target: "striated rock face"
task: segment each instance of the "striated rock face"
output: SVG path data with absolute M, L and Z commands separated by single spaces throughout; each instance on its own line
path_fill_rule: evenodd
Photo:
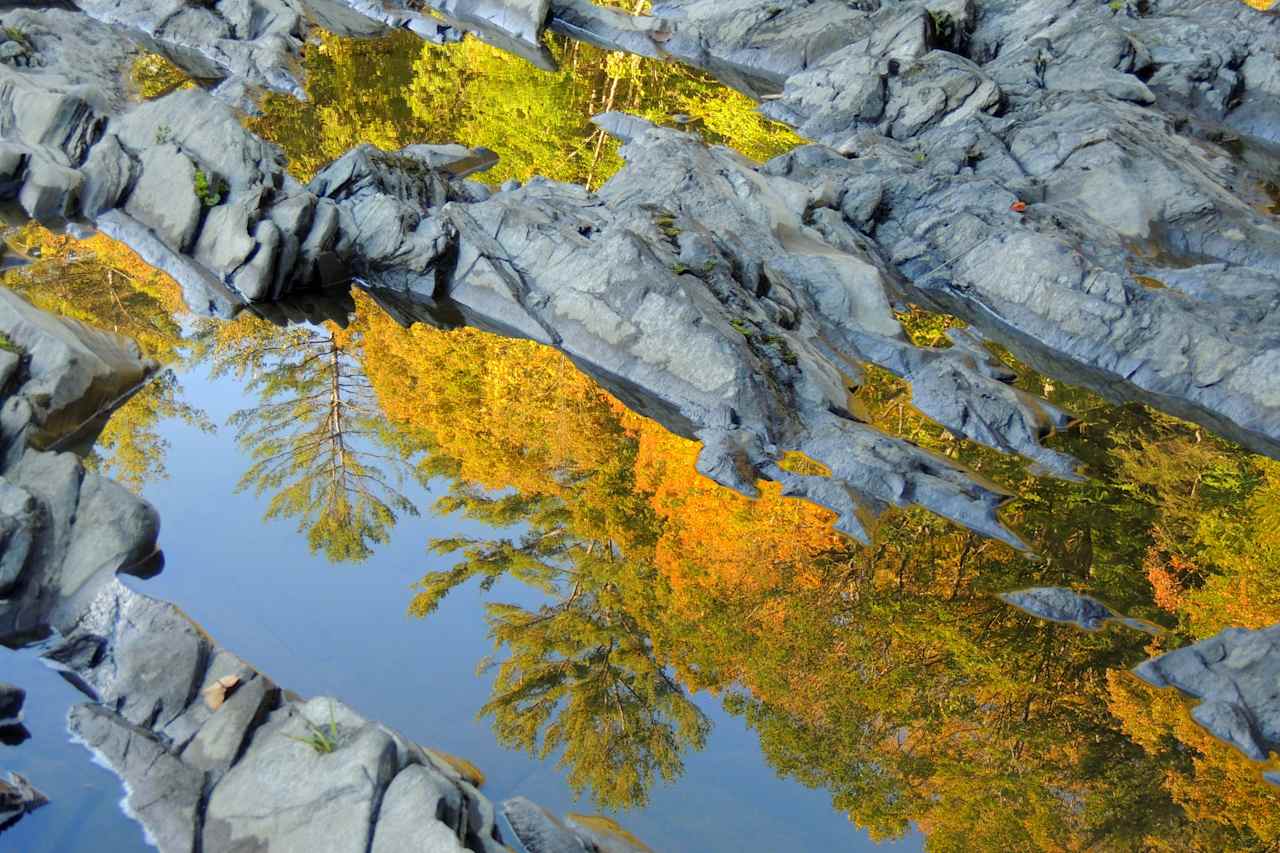
M 88 470 L 75 455 L 32 447 L 37 425 L 56 439 L 49 401 L 57 399 L 58 411 L 97 411 L 100 386 L 122 387 L 153 369 L 132 344 L 116 336 L 45 315 L 9 292 L 0 289 L 0 332 L 25 351 L 3 406 L 6 444 L 0 462 L 0 521 L 6 584 L 0 601 L 0 643 L 11 646 L 46 638 L 44 658 L 94 702 L 71 709 L 67 728 L 121 778 L 126 788 L 125 807 L 161 851 L 276 851 L 433 849 L 495 853 L 507 849 L 495 807 L 443 759 L 331 699 L 300 700 L 218 644 L 176 606 L 129 590 L 115 576 L 154 554 L 159 519 L 147 502 Z M 0 781 L 0 828 L 44 804 L 45 798 L 19 775 Z M 0 683 L 0 724 L 16 723 L 25 693 Z M 577 849 L 595 852 L 601 848 L 585 834 Z

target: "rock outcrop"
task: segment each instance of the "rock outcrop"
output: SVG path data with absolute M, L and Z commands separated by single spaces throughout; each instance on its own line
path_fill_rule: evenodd
M 529 850 L 600 850 L 595 841 L 568 830 L 576 848 L 537 846 L 545 831 L 537 819 L 503 831 L 496 823 L 497 808 L 444 759 L 329 698 L 301 700 L 219 645 L 176 606 L 132 591 L 115 576 L 155 555 L 159 518 L 147 502 L 84 467 L 77 455 L 36 446 L 83 431 L 83 420 L 101 425 L 100 415 L 154 368 L 128 340 L 42 313 L 9 291 L 0 290 L 0 331 L 24 352 L 3 402 L 4 446 L 0 460 L 4 561 L 9 577 L 0 602 L 0 643 L 11 646 L 41 639 L 46 661 L 93 701 L 71 709 L 68 728 L 123 780 L 126 790 L 125 807 L 161 851 L 313 850 L 394 851 L 421 848 L 498 853 L 530 836 Z M 0 784 L 0 827 L 39 807 L 46 801 L 26 780 L 13 774 Z M 0 684 L 0 724 L 15 722 L 25 694 Z M 564 829 L 539 809 L 542 822 Z
M 1118 4 L 1007 0 L 882 3 L 877 0 L 665 0 L 643 18 L 573 0 L 353 0 L 83 3 L 78 7 L 5 10 L 0 69 L 0 193 L 44 223 L 91 222 L 179 280 L 193 308 L 218 314 L 358 283 L 402 320 L 479 327 L 556 346 L 631 406 L 704 445 L 699 470 L 747 494 L 761 476 L 838 512 L 840 529 L 864 538 L 881 508 L 915 503 L 1016 545 L 998 519 L 999 487 L 862 422 L 847 393 L 872 363 L 910 382 L 916 406 L 956 434 L 1026 458 L 1057 476 L 1074 477 L 1074 462 L 1041 443 L 1070 416 L 1017 390 L 984 345 L 997 341 L 1046 373 L 1195 420 L 1258 451 L 1280 457 L 1280 229 L 1263 191 L 1280 167 L 1280 18 L 1221 0 L 1174 0 Z M 258 748 L 283 749 L 324 721 L 216 646 L 174 608 L 129 593 L 110 576 L 154 549 L 155 511 L 85 470 L 73 456 L 31 448 L 72 428 L 56 401 L 73 386 L 9 399 L 0 418 L 5 445 L 0 588 L 21 606 L 0 607 L 0 633 L 58 631 L 55 659 L 109 706 L 77 713 L 72 724 L 129 778 L 135 749 L 172 778 L 160 799 L 138 794 L 143 821 L 177 847 L 239 843 L 237 769 Z M 762 166 L 627 116 L 601 116 L 601 126 L 624 140 L 627 166 L 598 192 L 543 180 L 495 191 L 465 178 L 492 158 L 454 145 L 352 151 L 303 187 L 286 174 L 281 153 L 244 130 L 234 109 L 256 85 L 299 94 L 296 55 L 313 21 L 361 36 L 401 26 L 438 41 L 472 30 L 545 66 L 544 27 L 595 44 L 677 59 L 715 74 L 815 141 Z M 444 832 L 470 850 L 494 843 L 495 812 L 385 730 L 345 712 L 332 752 L 289 756 L 301 768 L 333 755 L 368 784 L 343 788 L 353 822 L 377 832 Z M 1200 720 L 1254 757 L 1274 748 L 1277 713 L 1265 689 L 1271 633 L 1229 633 L 1141 668 L 1149 679 L 1207 697 Z M 137 105 L 121 88 L 122 72 L 141 50 L 159 50 L 211 85 Z M 971 325 L 944 351 L 911 346 L 892 312 L 908 301 L 961 316 Z M 426 830 L 404 798 L 439 789 L 444 814 L 468 815 Z M 154 660 L 157 633 L 177 638 L 171 675 L 115 662 Z M 1090 625 L 1105 617 L 1087 601 L 1057 601 L 1045 611 Z M 793 449 L 826 466 L 830 476 L 798 476 L 778 464 Z M 200 690 L 232 676 L 239 685 L 216 711 L 201 711 Z M 283 812 L 330 795 L 302 784 L 278 791 Z M 31 363 L 0 356 L 0 380 L 31 383 Z M 280 823 L 289 844 L 306 845 L 311 828 Z M 538 810 L 514 804 L 506 824 L 538 820 Z M 547 825 L 528 837 L 556 839 L 567 826 Z
M 1280 675 L 1280 629 L 1279 625 L 1260 630 L 1228 629 L 1216 636 L 1147 661 L 1133 669 L 1136 675 L 1156 687 L 1173 687 L 1201 701 L 1191 711 L 1193 718 L 1217 737 L 1234 746 L 1254 761 L 1265 761 L 1272 752 L 1280 752 L 1280 693 L 1276 690 Z M 1275 782 L 1273 772 L 1266 777 Z

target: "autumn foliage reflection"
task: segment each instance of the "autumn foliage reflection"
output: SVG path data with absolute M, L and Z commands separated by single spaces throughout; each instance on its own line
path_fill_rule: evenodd
M 1091 479 L 1079 485 L 1036 477 L 1018 463 L 960 441 L 910 411 L 905 389 L 885 380 L 858 392 L 872 421 L 999 478 L 1019 494 L 1008 515 L 1044 556 L 1035 562 L 920 511 L 893 513 L 867 549 L 833 534 L 826 511 L 781 497 L 767 483 L 758 501 L 748 501 L 695 475 L 695 446 L 630 413 L 560 356 L 544 348 L 469 331 L 403 330 L 361 301 L 366 369 L 387 415 L 428 449 L 424 470 L 453 484 L 438 508 L 523 531 L 510 539 L 437 541 L 436 550 L 462 556 L 453 568 L 425 575 L 411 609 L 422 616 L 460 584 L 512 576 L 551 594 L 553 603 L 532 611 L 506 604 L 489 608 L 500 676 L 487 712 L 504 741 L 545 754 L 559 750 L 575 784 L 608 806 L 643 803 L 646 773 L 618 785 L 612 737 L 637 725 L 602 687 L 617 684 L 670 686 L 667 694 L 649 693 L 651 729 L 665 755 L 701 744 L 673 710 L 686 691 L 713 690 L 756 730 L 776 770 L 831 793 L 836 806 L 878 838 L 919 826 L 933 849 L 1265 849 L 1280 838 L 1280 801 L 1247 762 L 1191 724 L 1181 700 L 1140 686 L 1125 670 L 1141 658 L 1226 625 L 1280 622 L 1273 581 L 1279 567 L 1272 537 L 1278 466 L 1141 407 L 1115 407 L 1022 369 L 1022 379 L 1083 416 L 1079 426 L 1056 440 L 1087 463 Z M 1174 630 L 1159 641 L 1117 627 L 1094 635 L 1043 623 L 1004 605 L 992 593 L 1029 584 L 1075 585 Z M 1162 597 L 1152 585 L 1153 569 L 1177 555 L 1187 567 Z M 618 649 L 629 649 L 620 676 L 609 671 Z

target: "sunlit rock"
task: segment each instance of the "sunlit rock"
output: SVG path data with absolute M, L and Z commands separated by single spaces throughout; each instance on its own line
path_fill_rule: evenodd
M 1271 753 L 1280 750 L 1280 691 L 1276 690 L 1280 663 L 1280 625 L 1254 631 L 1238 628 L 1230 628 L 1213 637 L 1144 662 L 1133 670 L 1136 675 L 1156 687 L 1173 687 L 1200 700 L 1191 713 L 1193 718 L 1217 737 L 1230 744 L 1255 761 L 1265 761 Z

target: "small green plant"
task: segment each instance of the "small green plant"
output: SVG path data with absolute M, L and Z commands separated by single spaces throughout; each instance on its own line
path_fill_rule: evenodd
M 155 132 L 155 141 L 157 145 L 162 145 L 172 141 L 172 130 L 170 126 L 166 125 L 160 125 Z
M 1126 4 L 1125 0 L 1111 0 L 1108 5 L 1108 7 L 1113 13 L 1118 13 L 1125 9 Z
M 677 238 L 682 232 L 681 228 L 669 225 L 664 225 L 659 227 L 663 234 L 670 238 Z
M 26 51 L 31 51 L 33 46 L 29 36 L 21 28 L 9 26 L 4 28 L 4 34 L 8 39 L 17 43 L 23 47 Z
M 934 31 L 938 40 L 944 43 L 950 43 L 955 35 L 955 23 L 949 12 L 929 10 L 928 12 Z
M 674 274 L 678 275 L 682 275 L 689 272 L 689 268 L 682 263 L 678 262 L 672 264 L 671 268 Z
M 330 719 L 327 731 L 323 728 L 317 726 L 309 721 L 305 721 L 309 733 L 306 737 L 291 736 L 291 739 L 310 747 L 320 754 L 330 754 L 334 752 L 337 746 L 338 736 L 338 729 L 332 701 L 330 707 Z
M 221 203 L 226 188 L 224 182 L 220 178 L 211 177 L 201 169 L 196 169 L 194 176 L 194 186 L 195 194 L 204 206 L 213 207 Z
M 775 335 L 769 335 L 764 338 L 764 343 L 777 351 L 779 356 L 783 363 L 792 366 L 798 365 L 798 357 L 788 344 L 785 339 Z
M 718 265 L 717 259 L 711 258 L 704 263 L 703 268 L 704 272 L 710 272 L 716 269 Z
M 2 332 L 0 332 L 0 350 L 2 350 L 14 353 L 20 353 L 21 351 L 19 347 L 15 344 Z
M 921 163 L 925 162 L 927 158 L 927 154 L 922 151 L 915 154 L 915 160 Z
M 730 322 L 731 327 L 737 331 L 745 337 L 750 338 L 754 331 L 753 327 L 745 320 L 737 318 L 732 318 Z

